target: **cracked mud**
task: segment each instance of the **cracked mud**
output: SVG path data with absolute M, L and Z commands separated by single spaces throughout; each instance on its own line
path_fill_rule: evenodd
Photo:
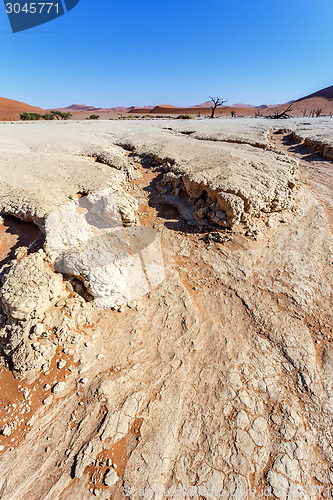
M 0 202 L 5 221 L 14 238 L 2 239 L 1 308 L 0 497 L 6 500 L 27 498 L 60 499 L 184 498 L 211 499 L 296 499 L 331 498 L 333 475 L 332 419 L 333 414 L 332 235 L 332 163 L 305 137 L 320 138 L 322 120 L 303 126 L 301 120 L 291 120 L 273 130 L 270 120 L 202 120 L 190 125 L 175 122 L 127 123 L 0 124 L 2 149 Z M 110 188 L 114 192 L 125 231 L 144 226 L 158 233 L 166 272 L 163 280 L 156 288 L 111 309 L 98 309 L 82 272 L 68 269 L 64 275 L 54 270 L 48 246 L 38 239 L 47 229 L 47 219 L 57 208 Z M 31 224 L 25 240 L 13 222 L 19 218 Z M 292 131 L 303 141 L 295 143 Z

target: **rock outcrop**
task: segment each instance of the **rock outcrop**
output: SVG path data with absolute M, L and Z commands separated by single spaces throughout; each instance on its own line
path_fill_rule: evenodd
M 158 286 L 164 279 L 164 263 L 157 233 L 152 228 L 126 228 L 123 224 L 125 219 L 127 224 L 135 224 L 137 217 L 136 211 L 138 207 L 136 200 L 126 192 L 120 200 L 120 193 L 109 189 L 80 198 L 77 202 L 69 202 L 49 215 L 45 223 L 47 249 L 52 263 L 56 271 L 79 278 L 84 284 L 94 298 L 97 306 L 103 308 L 116 308 L 128 304 Z

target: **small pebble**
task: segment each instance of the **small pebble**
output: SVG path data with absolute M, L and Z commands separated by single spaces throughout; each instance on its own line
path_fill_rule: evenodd
M 11 427 L 7 424 L 5 424 L 3 428 L 1 430 L 1 434 L 4 436 L 9 437 L 11 435 L 12 431 Z
M 66 383 L 62 381 L 57 383 L 53 386 L 52 391 L 53 394 L 57 394 L 65 389 Z

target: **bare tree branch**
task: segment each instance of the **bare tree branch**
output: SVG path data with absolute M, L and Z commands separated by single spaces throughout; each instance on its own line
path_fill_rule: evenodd
M 227 103 L 227 99 L 223 99 L 223 98 L 209 96 L 210 101 L 214 104 L 211 107 L 212 110 L 210 118 L 213 118 L 215 113 L 215 111 L 217 107 L 223 105 L 226 101 Z
M 291 115 L 288 114 L 289 110 L 290 112 L 292 108 L 292 103 L 283 111 L 278 110 L 272 115 L 268 115 L 267 117 L 272 119 L 276 119 L 291 118 Z

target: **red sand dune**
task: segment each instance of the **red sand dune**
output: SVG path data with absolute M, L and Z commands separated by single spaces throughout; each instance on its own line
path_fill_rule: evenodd
M 45 110 L 41 108 L 32 106 L 18 101 L 0 97 L 0 120 L 18 120 L 20 113 L 26 112 L 45 113 Z
M 324 98 L 318 98 L 314 97 L 314 98 L 305 99 L 301 101 L 293 102 L 292 107 L 290 114 L 294 116 L 310 116 L 313 111 L 321 110 L 321 115 L 329 115 L 333 114 L 333 100 L 328 100 Z M 287 108 L 288 104 L 278 107 L 278 109 L 283 109 Z M 270 109 L 268 114 L 273 113 L 276 108 Z
M 256 106 L 248 104 L 238 103 L 234 104 L 233 104 L 229 107 L 236 108 L 255 108 Z
M 143 113 L 148 112 L 155 107 L 153 106 L 145 106 L 142 108 L 137 108 L 134 106 L 129 107 L 119 106 L 111 108 L 100 108 L 96 107 L 77 104 L 73 104 L 67 107 L 59 108 L 50 108 L 49 110 L 53 109 L 65 112 L 72 112 L 72 119 L 83 119 L 88 118 L 91 114 L 99 115 L 100 119 L 115 119 L 126 114 L 131 114 L 138 109 Z
M 293 116 L 310 116 L 320 110 L 320 115 L 333 115 L 333 85 L 320 90 L 316 92 L 303 97 L 285 104 L 276 106 L 269 106 L 269 112 L 267 109 L 265 114 L 272 114 L 277 111 L 282 111 L 292 104 L 291 110 L 288 113 Z
M 146 114 L 171 116 L 185 114 L 205 116 L 209 116 L 211 112 L 211 103 L 207 101 L 203 103 L 187 107 L 177 107 L 170 104 L 161 104 L 157 106 L 129 107 L 97 108 L 97 107 L 78 104 L 73 104 L 63 108 L 49 108 L 64 111 L 69 111 L 73 114 L 73 119 L 84 119 L 88 117 L 92 114 L 98 114 L 101 119 L 116 119 L 120 116 L 133 115 L 148 115 Z M 314 93 L 298 99 L 292 103 L 292 108 L 290 114 L 296 116 L 308 116 L 317 110 L 321 110 L 320 115 L 327 115 L 333 114 L 333 86 L 330 86 Z M 254 106 L 247 104 L 238 103 L 230 106 L 226 105 L 217 108 L 215 112 L 215 116 L 231 116 L 232 113 L 236 113 L 236 116 L 253 116 L 259 113 L 262 117 L 270 114 L 274 114 L 277 110 L 281 111 L 287 108 L 290 103 L 286 103 L 281 105 L 268 105 Z M 0 97 L 0 120 L 18 120 L 21 112 L 35 112 L 42 113 L 46 112 L 42 108 L 36 107 L 17 101 Z
M 157 106 L 153 109 L 159 108 L 172 109 L 174 109 L 172 108 L 177 109 L 177 107 L 169 104 L 161 104 Z
M 154 108 L 149 110 L 141 108 L 136 108 L 131 110 L 131 114 L 147 114 L 158 115 L 162 114 L 167 115 L 174 115 L 189 114 L 195 116 L 200 114 L 200 116 L 206 116 L 211 114 L 211 110 L 210 106 L 202 107 L 179 107 L 163 105 L 159 105 Z M 236 111 L 236 115 L 243 116 L 250 116 L 255 114 L 255 108 L 238 108 L 234 110 L 232 107 L 227 106 L 217 107 L 215 114 L 217 116 L 230 116 L 232 111 Z
M 74 112 L 79 111 L 96 111 L 102 108 L 97 108 L 93 106 L 81 105 L 77 104 L 73 104 L 64 108 L 53 108 L 51 109 L 64 110 L 71 112 L 74 111 Z
M 223 104 L 222 107 L 235 108 L 254 108 L 258 107 L 254 105 L 239 103 L 235 103 L 237 104 L 228 105 L 230 104 Z M 198 105 L 189 106 L 189 108 L 204 108 L 206 109 L 211 107 L 211 101 L 207 101 L 203 103 Z
M 211 102 L 209 101 L 207 101 L 201 104 L 190 106 L 188 107 L 191 108 L 209 108 L 211 106 Z
M 333 114 L 333 86 L 330 86 L 311 94 L 304 97 L 300 98 L 293 102 L 292 107 L 292 113 L 290 114 L 309 116 L 313 112 L 321 110 L 321 115 L 329 115 Z
M 316 92 L 296 100 L 295 102 L 304 101 L 302 100 L 313 98 L 323 98 L 328 100 L 332 100 L 333 98 L 333 85 L 328 87 L 327 87 Z
M 129 108 L 128 107 L 116 106 L 118 107 L 110 108 L 104 108 L 104 110 L 105 112 L 114 111 L 118 113 L 124 113 L 131 110 L 132 109 L 134 109 L 134 106 Z

